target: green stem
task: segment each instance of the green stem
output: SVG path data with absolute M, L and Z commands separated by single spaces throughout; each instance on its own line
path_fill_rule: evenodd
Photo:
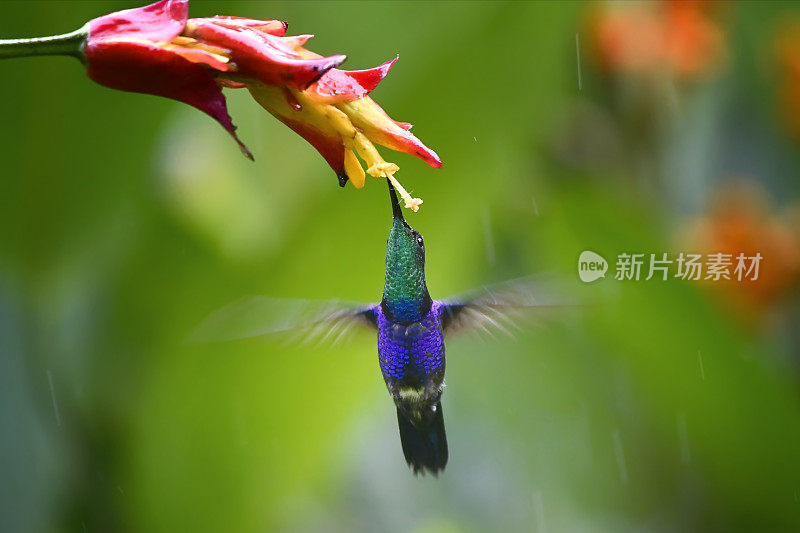
M 19 57 L 45 55 L 67 55 L 76 57 L 84 62 L 83 48 L 88 35 L 88 28 L 85 26 L 77 30 L 66 34 L 37 38 L 0 40 L 0 59 Z

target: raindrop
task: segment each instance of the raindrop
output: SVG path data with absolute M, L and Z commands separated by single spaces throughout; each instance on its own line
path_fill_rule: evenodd
M 53 380 L 52 373 L 48 369 L 47 374 L 49 383 L 50 391 L 54 409 L 55 416 L 57 423 L 58 427 L 61 427 L 61 420 L 59 410 L 55 393 Z

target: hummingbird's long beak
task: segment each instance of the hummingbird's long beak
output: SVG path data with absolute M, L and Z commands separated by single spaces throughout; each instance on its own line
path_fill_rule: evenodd
M 402 221 L 405 225 L 405 221 L 403 216 L 402 209 L 400 205 L 394 188 L 390 181 L 387 178 L 387 184 L 389 188 L 391 204 L 392 204 L 393 218 Z

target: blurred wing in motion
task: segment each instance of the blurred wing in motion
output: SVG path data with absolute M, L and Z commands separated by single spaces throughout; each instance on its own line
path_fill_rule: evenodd
M 354 329 L 376 328 L 376 318 L 375 314 L 378 304 L 357 304 L 335 300 L 317 300 L 285 299 L 257 296 L 243 298 L 214 312 L 202 321 L 187 338 L 188 342 L 215 342 L 242 339 L 273 334 L 286 333 L 295 340 L 313 342 L 338 341 Z
M 548 279 L 537 276 L 521 278 L 485 287 L 477 291 L 441 301 L 440 315 L 444 334 L 448 336 L 456 333 L 477 330 L 490 334 L 496 331 L 511 335 L 511 330 L 518 329 L 521 322 L 539 319 L 550 319 L 565 315 L 585 305 L 589 302 L 576 296 L 576 287 L 569 288 L 563 279 Z

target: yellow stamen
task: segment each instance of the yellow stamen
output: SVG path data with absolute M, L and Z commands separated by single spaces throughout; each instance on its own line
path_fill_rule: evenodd
M 369 166 L 366 172 L 375 177 L 383 177 L 388 178 L 405 202 L 405 207 L 417 213 L 419 206 L 424 202 L 419 198 L 413 198 L 394 177 L 394 173 L 398 171 L 399 167 L 395 164 L 390 162 L 385 162 L 371 141 L 361 132 L 356 132 L 354 139 L 354 148 L 362 158 L 366 161 Z
M 408 208 L 415 212 L 419 211 L 419 207 L 424 201 L 420 198 L 413 198 L 402 186 L 391 173 L 387 175 L 387 177 L 397 191 L 405 201 L 405 208 Z
M 396 164 L 384 161 L 376 164 L 370 167 L 367 171 L 371 176 L 376 177 L 389 177 L 389 175 L 392 175 L 400 169 Z

